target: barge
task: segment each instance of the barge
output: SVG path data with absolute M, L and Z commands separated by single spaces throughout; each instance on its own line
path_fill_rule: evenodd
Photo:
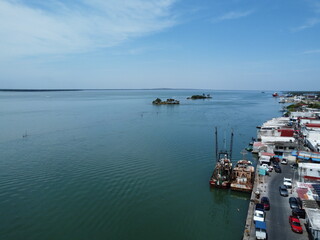
M 248 192 L 248 193 L 252 192 L 253 187 L 254 183 L 255 169 L 250 161 L 246 160 L 239 160 L 234 168 L 232 172 L 232 179 L 230 187 L 231 187 L 231 190 L 244 192 Z

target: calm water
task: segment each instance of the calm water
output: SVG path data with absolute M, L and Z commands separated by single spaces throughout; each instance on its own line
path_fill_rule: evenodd
M 241 158 L 240 152 L 256 133 L 256 126 L 273 117 L 280 116 L 279 105 L 272 97 L 270 93 L 263 94 L 257 91 L 204 91 L 213 95 L 212 100 L 186 100 L 186 97 L 203 92 L 179 90 L 145 91 L 108 90 L 100 91 L 19 93 L 15 92 L 0 92 L 0 122 L 1 126 L 0 145 L 0 239 L 12 240 L 25 239 L 35 240 L 52 239 L 153 239 L 198 240 L 216 239 L 240 239 L 243 232 L 248 204 L 248 194 L 237 194 L 222 190 L 210 190 L 208 182 L 214 166 L 214 127 L 219 126 L 221 142 L 225 134 L 228 142 L 231 127 L 235 132 L 233 161 Z M 181 104 L 174 106 L 154 106 L 150 103 L 157 97 L 165 99 L 172 97 L 181 100 Z M 27 131 L 28 137 L 22 137 Z

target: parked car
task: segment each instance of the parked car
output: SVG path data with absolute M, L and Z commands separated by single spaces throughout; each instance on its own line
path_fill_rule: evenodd
M 267 197 L 262 197 L 261 200 L 261 204 L 263 204 L 264 208 L 264 210 L 270 210 L 270 205 L 269 198 Z
M 289 200 L 290 208 L 292 209 L 296 208 L 300 208 L 298 202 L 298 200 L 294 197 L 290 197 Z
M 284 178 L 283 182 L 283 186 L 284 185 L 288 188 L 292 188 L 292 179 L 290 178 Z
M 287 165 L 287 159 L 283 158 L 281 162 L 281 164 Z
M 305 209 L 298 208 L 294 208 L 293 210 L 292 208 L 292 215 L 297 217 L 305 219 L 306 215 Z
M 264 211 L 264 205 L 261 203 L 257 203 L 255 207 L 255 210 L 259 210 Z
M 284 185 L 283 185 L 279 187 L 279 191 L 281 196 L 287 197 L 288 195 L 288 191 L 286 186 Z
M 289 216 L 289 223 L 293 232 L 299 233 L 303 233 L 303 231 L 302 227 L 300 223 L 300 221 L 297 217 L 293 216 Z
M 281 167 L 278 165 L 274 165 L 274 168 L 275 172 L 280 173 L 282 172 Z
M 278 164 L 280 161 L 281 160 L 277 157 L 273 157 L 271 160 L 274 164 Z
M 302 208 L 302 202 L 300 198 L 298 197 L 296 198 L 299 206 L 299 208 L 303 209 Z
M 265 220 L 265 212 L 260 210 L 255 210 L 254 213 L 253 221 L 255 222 L 258 221 L 264 222 Z
M 267 165 L 269 164 L 263 163 L 261 166 L 261 167 L 266 169 L 266 171 L 271 172 L 272 172 L 273 168 L 274 167 Z
M 255 223 L 255 231 L 256 239 L 262 240 L 266 240 L 267 239 L 267 235 L 266 224 L 265 222 L 257 221 Z

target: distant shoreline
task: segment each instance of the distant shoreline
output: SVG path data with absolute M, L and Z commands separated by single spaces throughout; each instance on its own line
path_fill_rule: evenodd
M 129 89 L 123 88 L 125 89 L 113 89 L 109 88 L 111 89 L 0 89 L 0 92 L 57 92 L 86 91 L 107 91 L 105 90 L 119 91 L 128 90 L 126 91 L 143 90 L 147 91 L 158 90 L 162 90 L 173 91 L 177 90 L 196 91 L 218 91 L 216 92 L 223 91 L 254 91 L 252 92 L 259 91 L 263 91 L 261 90 L 238 90 L 208 89 L 185 88 L 145 88 Z M 281 92 L 288 93 L 302 93 L 300 92 L 307 93 L 320 93 L 319 91 L 283 91 Z M 272 90 L 263 90 L 268 92 L 272 92 Z
M 68 91 L 98 91 L 113 90 L 117 90 L 121 91 L 122 90 L 199 90 L 197 89 L 190 89 L 176 88 L 155 88 L 151 89 L 0 89 L 0 92 L 49 92 Z
M 0 92 L 49 92 L 66 91 L 84 91 L 81 89 L 0 89 Z

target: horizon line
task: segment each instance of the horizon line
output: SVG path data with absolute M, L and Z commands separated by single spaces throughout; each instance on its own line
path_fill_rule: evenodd
M 60 88 L 62 89 L 56 88 L 47 88 L 49 89 L 43 88 L 38 88 L 40 89 L 34 88 L 29 88 L 31 89 L 25 88 L 3 88 L 5 89 L 0 89 L 0 92 L 44 92 L 65 91 L 93 91 L 114 90 L 202 90 L 223 91 L 260 91 L 265 92 L 263 91 L 270 92 L 274 91 L 287 92 L 318 92 L 320 91 L 304 90 L 265 90 L 257 89 L 253 90 L 245 89 L 240 90 L 234 89 L 215 89 L 195 88 Z

